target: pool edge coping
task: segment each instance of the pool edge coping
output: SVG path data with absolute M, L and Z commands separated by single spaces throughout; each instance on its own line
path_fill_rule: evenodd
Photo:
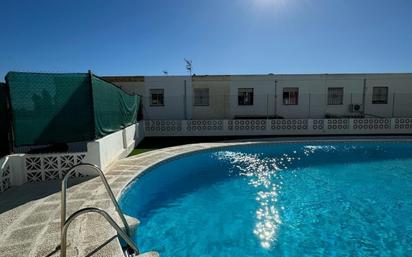
M 149 164 L 142 166 L 142 169 L 136 172 L 135 176 L 132 176 L 122 188 L 115 195 L 116 200 L 120 203 L 121 197 L 123 194 L 134 181 L 157 166 L 176 159 L 192 154 L 215 149 L 240 146 L 266 144 L 297 143 L 308 143 L 312 142 L 316 143 L 325 142 L 336 142 L 349 141 L 354 142 L 358 141 L 375 142 L 405 142 L 412 143 L 412 136 L 407 137 L 403 136 L 379 136 L 381 137 L 360 135 L 358 136 L 343 136 L 338 138 L 329 136 L 312 138 L 312 137 L 263 138 L 255 139 L 227 140 L 215 142 L 198 143 L 175 146 L 158 149 L 141 154 L 124 158 L 124 159 L 118 161 L 119 164 L 123 161 L 131 161 L 129 160 L 137 161 L 141 158 L 148 158 L 154 155 L 172 150 L 173 152 L 167 157 L 156 160 Z M 193 147 L 201 146 L 197 149 L 185 150 L 188 146 Z M 176 153 L 175 150 L 183 150 Z M 133 217 L 137 219 L 139 217 Z

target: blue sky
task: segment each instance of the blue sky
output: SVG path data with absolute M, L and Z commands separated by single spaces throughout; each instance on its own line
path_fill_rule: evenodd
M 196 0 L 185 0 L 177 1 L 155 0 L 141 1 L 57 0 L 37 1 L 2 0 L 0 4 L 0 79 L 10 70 L 44 72 L 84 72 L 90 69 L 98 75 L 161 75 L 164 69 L 172 75 L 186 74 L 183 58 L 192 59 L 195 74 L 309 73 L 382 72 L 412 72 L 412 0 L 406 0 Z

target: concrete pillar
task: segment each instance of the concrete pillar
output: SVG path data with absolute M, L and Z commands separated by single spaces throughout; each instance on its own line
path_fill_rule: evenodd
M 27 182 L 27 172 L 25 166 L 25 154 L 14 154 L 8 156 L 8 161 L 11 173 L 11 181 L 10 181 L 12 186 L 16 186 L 21 185 Z

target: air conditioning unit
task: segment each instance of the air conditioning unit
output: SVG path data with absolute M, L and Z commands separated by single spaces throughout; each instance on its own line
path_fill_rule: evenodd
M 354 113 L 359 113 L 363 111 L 363 105 L 361 104 L 350 104 L 349 107 L 349 112 Z

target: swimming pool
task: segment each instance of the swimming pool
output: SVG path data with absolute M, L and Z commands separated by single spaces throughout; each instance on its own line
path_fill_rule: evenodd
M 131 216 L 137 217 L 141 222 L 135 237 L 142 251 L 155 249 L 163 256 L 412 256 L 412 144 L 397 142 L 344 142 L 257 144 L 215 149 L 192 153 L 163 162 L 151 168 L 127 187 L 123 193 L 120 202 L 123 211 Z

